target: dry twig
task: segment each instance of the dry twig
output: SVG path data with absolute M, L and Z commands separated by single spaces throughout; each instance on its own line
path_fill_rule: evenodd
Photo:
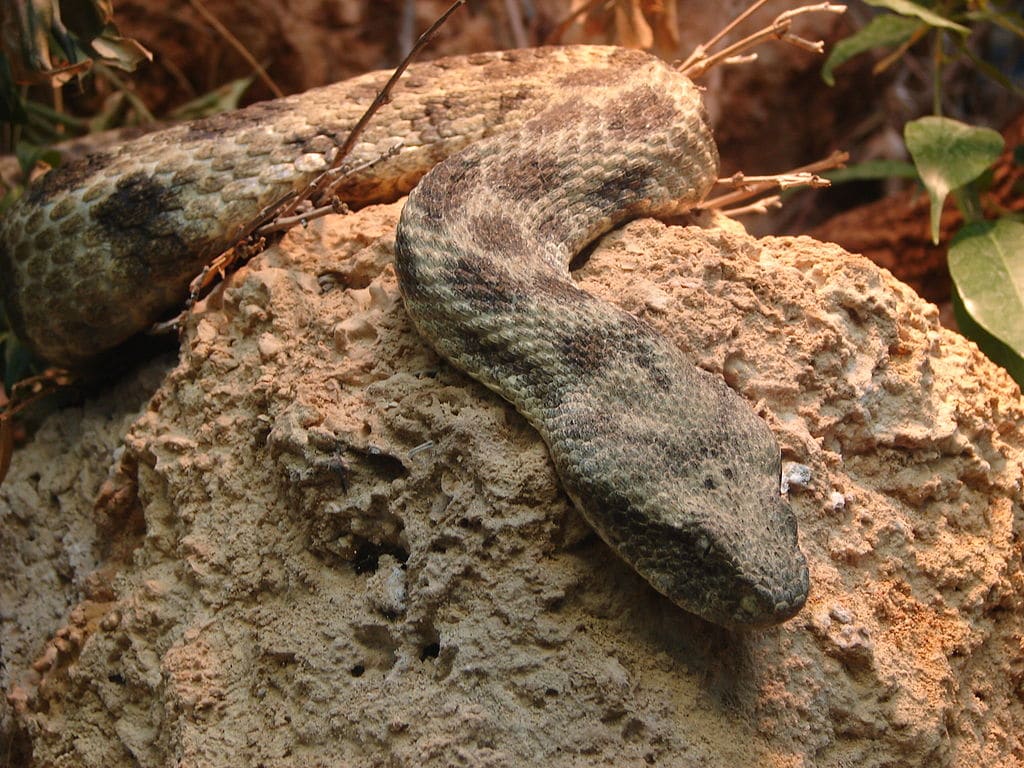
M 782 207 L 781 197 L 778 195 L 770 195 L 770 196 L 754 201 L 746 205 L 721 211 L 721 213 L 731 218 L 736 218 L 743 215 L 750 214 L 758 214 L 763 215 L 767 213 L 771 210 L 776 210 Z
M 413 47 L 399 65 L 377 96 L 351 131 L 345 141 L 337 151 L 329 167 L 304 189 L 287 202 L 283 202 L 281 209 L 273 212 L 273 218 L 280 216 L 290 216 L 303 200 L 310 200 L 317 204 L 322 202 L 318 199 L 332 180 L 332 173 L 339 169 L 369 122 L 380 108 L 390 102 L 393 88 L 412 61 L 431 40 L 440 28 L 455 11 L 468 0 L 456 0 L 417 40 Z
M 793 19 L 805 14 L 821 12 L 844 14 L 847 6 L 828 2 L 802 6 L 781 13 L 768 25 L 714 53 L 709 52 L 744 21 L 766 4 L 767 0 L 756 0 L 751 5 L 709 40 L 695 49 L 689 57 L 675 65 L 678 70 L 692 78 L 697 78 L 721 62 L 733 64 L 757 60 L 757 54 L 749 50 L 764 41 L 774 38 L 820 55 L 825 50 L 823 41 L 811 41 L 790 32 Z M 718 183 L 731 183 L 737 190 L 706 201 L 702 208 L 723 210 L 725 206 L 744 201 L 773 189 L 783 190 L 795 186 L 828 187 L 830 182 L 815 174 L 822 171 L 840 167 L 849 159 L 845 152 L 835 152 L 830 157 L 786 173 L 769 176 L 747 177 L 740 173 Z M 781 207 L 781 199 L 777 194 L 724 212 L 731 216 L 753 213 L 764 213 L 771 209 Z
M 70 386 L 73 381 L 72 375 L 63 369 L 51 368 L 38 375 L 24 379 L 13 385 L 9 400 L 2 386 L 0 386 L 0 482 L 2 482 L 8 471 L 14 446 L 15 428 L 14 417 L 22 411 L 59 390 Z
M 345 210 L 344 203 L 333 198 L 333 193 L 339 183 L 349 174 L 392 156 L 400 147 L 395 147 L 371 163 L 354 168 L 345 167 L 344 161 L 372 118 L 381 107 L 390 102 L 392 90 L 412 61 L 433 38 L 439 29 L 458 8 L 465 4 L 468 0 L 456 0 L 419 38 L 343 142 L 333 153 L 328 167 L 299 192 L 290 193 L 268 206 L 252 220 L 240 226 L 233 239 L 235 244 L 214 258 L 190 284 L 190 294 L 181 311 L 175 317 L 152 326 L 149 333 L 164 333 L 181 327 L 181 321 L 206 289 L 239 263 L 243 263 L 263 250 L 266 244 L 265 235 L 281 232 L 324 215 Z M 297 214 L 301 206 L 310 206 L 311 210 Z
M 846 12 L 846 6 L 827 2 L 799 7 L 779 14 L 770 24 L 740 40 L 713 54 L 707 52 L 714 46 L 730 31 L 764 4 L 768 0 L 758 0 L 753 5 L 741 14 L 723 30 L 706 43 L 697 47 L 687 59 L 677 65 L 677 69 L 692 78 L 697 78 L 719 63 L 733 63 L 751 61 L 757 54 L 740 56 L 746 51 L 762 42 L 774 38 L 816 53 L 822 53 L 824 49 L 824 41 L 810 41 L 793 34 L 790 30 L 793 19 L 801 15 L 818 12 L 827 12 L 840 14 Z
M 738 173 L 727 179 L 720 180 L 719 184 L 731 184 L 736 190 L 705 201 L 701 207 L 705 209 L 722 209 L 726 206 L 741 202 L 773 189 L 784 189 L 796 186 L 826 187 L 830 186 L 830 181 L 817 175 L 824 171 L 843 167 L 849 158 L 847 152 L 835 151 L 828 157 L 782 174 L 767 176 L 754 176 L 748 177 Z M 728 211 L 729 215 L 756 212 L 758 207 L 753 204 Z
M 253 69 L 276 98 L 282 98 L 284 94 L 262 66 L 252 55 L 246 47 L 205 5 L 201 0 L 189 0 L 191 5 L 228 43 Z

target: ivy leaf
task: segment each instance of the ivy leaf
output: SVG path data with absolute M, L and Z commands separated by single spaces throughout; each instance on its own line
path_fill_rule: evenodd
M 835 83 L 833 70 L 842 64 L 866 51 L 879 47 L 894 47 L 910 39 L 924 24 L 918 19 L 892 14 L 881 14 L 872 19 L 866 26 L 854 34 L 838 42 L 833 46 L 821 72 L 822 79 L 831 87 Z
M 961 309 L 967 316 L 961 326 L 965 333 L 976 342 L 989 357 L 1007 368 L 1018 382 L 1024 386 L 1024 224 L 1003 218 L 995 222 L 979 222 L 967 225 L 954 238 L 948 253 L 949 266 Z
M 949 118 L 930 116 L 906 123 L 904 130 L 904 138 L 920 177 L 928 192 L 931 203 L 931 236 L 934 243 L 939 243 L 939 226 L 942 207 L 949 192 L 965 185 L 980 176 L 998 157 L 1004 146 L 1003 138 L 999 133 L 990 129 L 971 126 Z
M 948 29 L 964 35 L 970 34 L 970 29 L 951 20 L 911 0 L 865 0 L 866 3 L 872 6 L 885 8 L 906 17 L 915 17 L 933 27 Z

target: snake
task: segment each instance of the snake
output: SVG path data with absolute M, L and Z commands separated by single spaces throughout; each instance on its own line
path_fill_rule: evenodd
M 354 146 L 338 194 L 352 209 L 407 196 L 395 234 L 395 271 L 406 311 L 416 330 L 442 357 L 513 405 L 542 437 L 566 495 L 610 548 L 659 592 L 686 611 L 729 629 L 769 627 L 797 615 L 809 596 L 809 575 L 790 501 L 780 492 L 781 449 L 767 423 L 718 376 L 698 368 L 648 323 L 576 287 L 569 271 L 575 257 L 604 233 L 636 217 L 672 217 L 701 205 L 718 176 L 718 153 L 698 86 L 675 68 L 647 53 L 611 46 L 561 46 L 457 56 L 411 65 Z M 43 360 L 73 369 L 87 368 L 184 302 L 191 279 L 272 203 L 303 188 L 323 170 L 391 73 L 374 72 L 332 85 L 163 129 L 57 167 L 29 186 L 0 222 L 0 257 L 5 311 L 16 334 Z

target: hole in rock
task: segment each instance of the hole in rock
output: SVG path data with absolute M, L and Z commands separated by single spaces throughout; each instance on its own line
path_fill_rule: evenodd
M 376 572 L 381 555 L 388 554 L 403 564 L 407 561 L 409 554 L 405 550 L 398 546 L 383 544 L 376 544 L 365 540 L 358 547 L 352 562 L 353 568 L 356 574 L 372 573 Z
M 424 646 L 421 650 L 420 657 L 420 661 L 424 661 L 429 658 L 437 658 L 440 653 L 440 646 L 438 642 L 434 642 Z

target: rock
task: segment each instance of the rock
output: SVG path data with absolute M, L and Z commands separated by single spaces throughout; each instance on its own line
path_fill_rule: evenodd
M 179 363 L 126 433 L 126 454 L 97 508 L 109 535 L 137 509 L 146 523 L 129 556 L 98 557 L 87 565 L 109 570 L 107 591 L 55 583 L 35 586 L 53 606 L 79 600 L 63 622 L 36 622 L 17 648 L 3 635 L 11 717 L 43 766 L 509 766 L 647 765 L 674 766 L 1011 766 L 1024 759 L 1021 537 L 1024 410 L 1017 387 L 970 343 L 938 326 L 936 310 L 869 261 L 806 238 L 753 238 L 736 229 L 670 227 L 644 219 L 606 237 L 577 276 L 582 286 L 644 317 L 756 405 L 780 439 L 786 461 L 811 471 L 789 489 L 811 567 L 812 593 L 804 612 L 779 628 L 730 634 L 687 614 L 656 593 L 589 531 L 560 490 L 542 442 L 514 409 L 440 360 L 414 333 L 402 309 L 391 265 L 397 204 L 316 222 L 250 263 L 193 313 Z M 88 509 L 99 483 L 67 483 L 45 498 L 29 494 L 35 465 L 104 466 L 113 455 L 85 450 L 94 428 L 80 410 L 53 416 L 53 424 L 80 424 L 80 437 L 46 426 L 16 457 L 11 479 L 0 491 L 0 516 L 32 523 L 5 529 L 5 556 L 31 548 L 28 527 L 49 527 L 65 549 L 102 551 L 97 534 L 49 516 L 53 505 Z M 35 599 L 23 573 L 4 600 L 5 628 L 23 621 Z M 134 420 L 133 404 L 116 397 L 102 403 L 114 425 Z

